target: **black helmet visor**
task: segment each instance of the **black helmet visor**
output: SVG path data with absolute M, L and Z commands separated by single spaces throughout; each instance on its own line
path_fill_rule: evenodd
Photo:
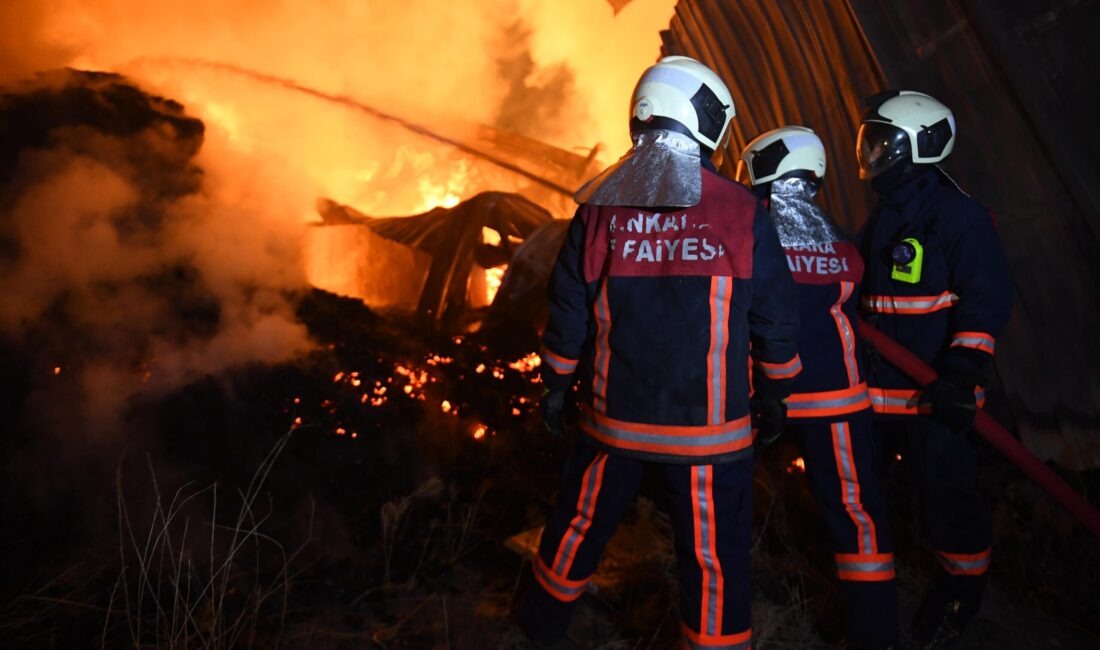
M 857 154 L 860 170 L 860 178 L 865 180 L 875 177 L 912 153 L 908 134 L 900 128 L 882 122 L 864 122 L 860 127 L 857 138 Z

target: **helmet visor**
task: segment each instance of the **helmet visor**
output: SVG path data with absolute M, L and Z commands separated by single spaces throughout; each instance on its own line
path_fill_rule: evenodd
M 908 134 L 900 128 L 880 122 L 868 122 L 861 124 L 857 138 L 857 157 L 860 169 L 860 178 L 866 180 L 876 176 L 911 154 L 910 140 Z

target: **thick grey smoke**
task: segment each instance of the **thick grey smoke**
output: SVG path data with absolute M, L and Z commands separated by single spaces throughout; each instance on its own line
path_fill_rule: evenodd
M 3 88 L 0 107 L 0 336 L 26 369 L 32 388 L 26 402 L 42 429 L 110 435 L 134 398 L 160 395 L 198 377 L 243 363 L 281 361 L 309 347 L 305 329 L 294 320 L 288 292 L 305 287 L 299 261 L 300 229 L 281 225 L 240 196 L 226 197 L 226 189 L 208 178 L 195 161 L 203 143 L 204 125 L 173 102 L 152 96 L 118 75 L 63 70 Z

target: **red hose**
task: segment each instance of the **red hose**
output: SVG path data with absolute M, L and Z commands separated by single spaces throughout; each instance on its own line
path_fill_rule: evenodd
M 1100 512 L 1025 447 L 1009 432 L 984 411 L 978 409 L 974 425 L 975 430 L 1038 485 L 1045 490 L 1096 535 L 1100 538 Z M 933 369 L 904 347 L 861 319 L 858 324 L 860 328 L 859 334 L 873 345 L 884 358 L 923 387 L 938 377 Z

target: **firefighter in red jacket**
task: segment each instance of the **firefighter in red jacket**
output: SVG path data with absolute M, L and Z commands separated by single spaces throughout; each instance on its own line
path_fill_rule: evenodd
M 864 227 L 861 248 L 866 265 L 861 306 L 871 323 L 938 370 L 939 379 L 922 389 L 890 363 L 870 357 L 869 385 L 878 428 L 883 435 L 893 432 L 904 439 L 922 502 L 922 514 L 941 568 L 919 613 L 916 630 L 919 640 L 938 643 L 955 637 L 978 610 L 990 561 L 992 530 L 990 507 L 977 489 L 975 452 L 969 434 L 992 365 L 995 342 L 1009 319 L 1012 301 L 1011 281 L 991 213 L 935 165 L 951 154 L 956 138 L 955 117 L 945 105 L 925 94 L 909 91 L 890 91 L 871 97 L 856 140 L 861 179 L 869 179 L 880 200 Z
M 647 466 L 662 476 L 675 537 L 680 584 L 680 611 L 684 644 L 690 648 L 748 648 L 751 642 L 749 583 L 753 433 L 750 420 L 749 349 L 761 381 L 753 401 L 760 431 L 769 436 L 783 426 L 789 382 L 799 371 L 795 290 L 772 221 L 749 190 L 717 174 L 710 157 L 726 145 L 734 109 L 731 95 L 719 77 L 702 63 L 686 57 L 667 57 L 645 71 L 634 90 L 631 109 L 632 150 L 578 191 L 579 206 L 551 275 L 549 319 L 544 337 L 543 381 L 548 392 L 542 403 L 548 427 L 559 431 L 562 402 L 576 385 L 581 436 L 566 467 L 556 506 L 543 533 L 533 567 L 535 580 L 519 614 L 525 633 L 541 642 L 554 642 L 564 634 L 573 605 L 593 576 L 599 557 L 635 493 Z
M 797 287 L 799 311 L 799 353 L 803 366 L 788 400 L 788 427 L 802 452 L 811 489 L 821 507 L 832 542 L 847 615 L 849 644 L 857 649 L 888 648 L 898 642 L 896 589 L 891 536 L 882 488 L 873 467 L 872 415 L 862 359 L 855 332 L 863 262 L 855 244 L 842 234 L 833 220 L 814 202 L 825 173 L 826 159 L 823 143 L 811 129 L 789 125 L 763 134 L 751 141 L 742 152 L 738 174 L 767 205 Z

